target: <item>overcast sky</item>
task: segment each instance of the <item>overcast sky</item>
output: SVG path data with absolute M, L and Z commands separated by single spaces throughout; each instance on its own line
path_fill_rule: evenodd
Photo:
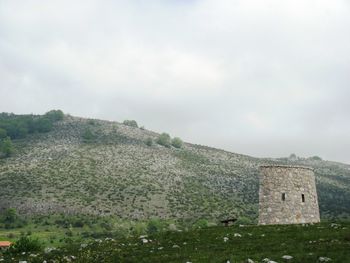
M 86 0 L 32 1 L 0 0 L 0 112 L 29 113 L 43 113 L 51 109 L 60 109 L 71 115 L 120 121 L 133 118 L 148 129 L 160 132 L 164 131 L 190 142 L 221 148 L 229 151 L 261 157 L 275 157 L 288 156 L 292 153 L 305 157 L 317 155 L 325 159 L 350 163 L 350 2 L 346 0 L 285 0 L 160 0 L 94 1 Z

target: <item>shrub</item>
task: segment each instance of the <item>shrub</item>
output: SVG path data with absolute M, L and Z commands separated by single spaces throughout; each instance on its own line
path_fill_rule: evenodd
M 10 247 L 7 252 L 11 254 L 16 254 L 24 252 L 38 252 L 42 250 L 42 245 L 39 241 L 38 239 L 33 239 L 26 236 L 22 236 L 12 245 Z
M 314 156 L 309 158 L 312 160 L 317 161 L 322 161 L 322 158 L 318 156 Z
M 198 221 L 194 223 L 193 227 L 196 228 L 203 228 L 208 227 L 208 221 L 205 219 L 199 219 Z
M 158 232 L 162 230 L 162 224 L 160 220 L 155 218 L 154 218 L 150 220 L 147 225 L 147 233 L 149 234 L 153 234 Z
M 12 142 L 9 136 L 4 139 L 0 140 L 0 156 L 3 155 L 5 157 L 10 157 L 12 154 L 14 150 Z
M 183 142 L 180 138 L 176 137 L 172 139 L 171 144 L 173 147 L 177 148 L 181 148 L 183 144 Z
M 97 122 L 95 120 L 91 119 L 89 119 L 87 123 L 90 125 L 95 126 L 93 125 L 97 125 Z
M 48 112 L 44 115 L 44 116 L 53 122 L 54 122 L 58 121 L 63 120 L 64 116 L 64 113 L 60 110 L 52 110 Z
M 296 154 L 292 153 L 291 155 L 290 153 L 289 159 L 296 160 L 297 158 Z
M 171 143 L 171 139 L 170 135 L 166 133 L 163 133 L 158 136 L 160 137 L 158 137 L 156 142 L 160 145 L 167 147 L 170 147 Z
M 123 124 L 131 127 L 135 127 L 138 128 L 138 125 L 136 121 L 134 120 L 125 120 L 124 119 Z
M 7 133 L 5 129 L 1 128 L 0 129 L 0 140 L 2 138 L 6 138 L 7 137 Z
M 87 128 L 83 133 L 82 135 L 83 141 L 87 143 L 90 142 L 94 141 L 96 139 L 96 135 L 89 129 Z
M 250 218 L 243 216 L 241 217 L 239 217 L 235 223 L 237 224 L 248 225 L 253 224 L 253 222 Z
M 39 133 L 43 133 L 48 132 L 52 129 L 53 125 L 53 121 L 48 118 L 39 118 L 39 119 L 35 121 L 35 125 L 36 129 Z
M 5 223 L 13 223 L 17 220 L 18 216 L 15 208 L 8 208 L 5 212 L 3 216 L 2 222 L 3 221 Z
M 147 138 L 145 142 L 146 145 L 148 146 L 152 146 L 153 145 L 153 141 L 152 138 Z

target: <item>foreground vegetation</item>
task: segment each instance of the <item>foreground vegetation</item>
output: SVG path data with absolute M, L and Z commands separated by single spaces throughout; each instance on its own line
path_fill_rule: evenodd
M 18 245 L 0 256 L 6 262 L 17 262 L 25 259 L 28 263 L 45 262 L 125 262 L 223 262 L 247 262 L 249 258 L 252 262 L 267 262 L 266 258 L 278 262 L 350 262 L 350 222 L 338 223 L 326 223 L 310 225 L 264 226 L 252 226 L 237 225 L 230 227 L 223 227 L 219 226 L 180 230 L 176 229 L 151 233 L 147 235 L 138 235 L 134 234 L 128 237 L 114 236 L 107 238 L 98 238 L 90 241 L 84 240 L 59 247 L 42 248 L 39 250 L 35 243 L 28 247 L 33 251 L 24 251 L 25 246 Z M 32 241 L 23 239 L 22 244 L 27 244 Z

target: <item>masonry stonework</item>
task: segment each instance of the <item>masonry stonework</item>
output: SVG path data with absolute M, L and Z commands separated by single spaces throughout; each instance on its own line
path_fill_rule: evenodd
M 297 166 L 292 166 L 273 165 L 269 166 L 261 166 L 260 169 L 259 192 L 259 224 L 288 224 L 311 223 L 315 223 L 320 222 L 319 208 L 314 173 L 312 168 Z

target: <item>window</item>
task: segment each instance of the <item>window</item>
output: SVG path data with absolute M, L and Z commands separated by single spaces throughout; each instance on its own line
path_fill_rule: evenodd
M 303 193 L 302 196 L 302 202 L 305 202 L 305 197 Z
M 282 201 L 285 201 L 285 193 L 282 193 Z

